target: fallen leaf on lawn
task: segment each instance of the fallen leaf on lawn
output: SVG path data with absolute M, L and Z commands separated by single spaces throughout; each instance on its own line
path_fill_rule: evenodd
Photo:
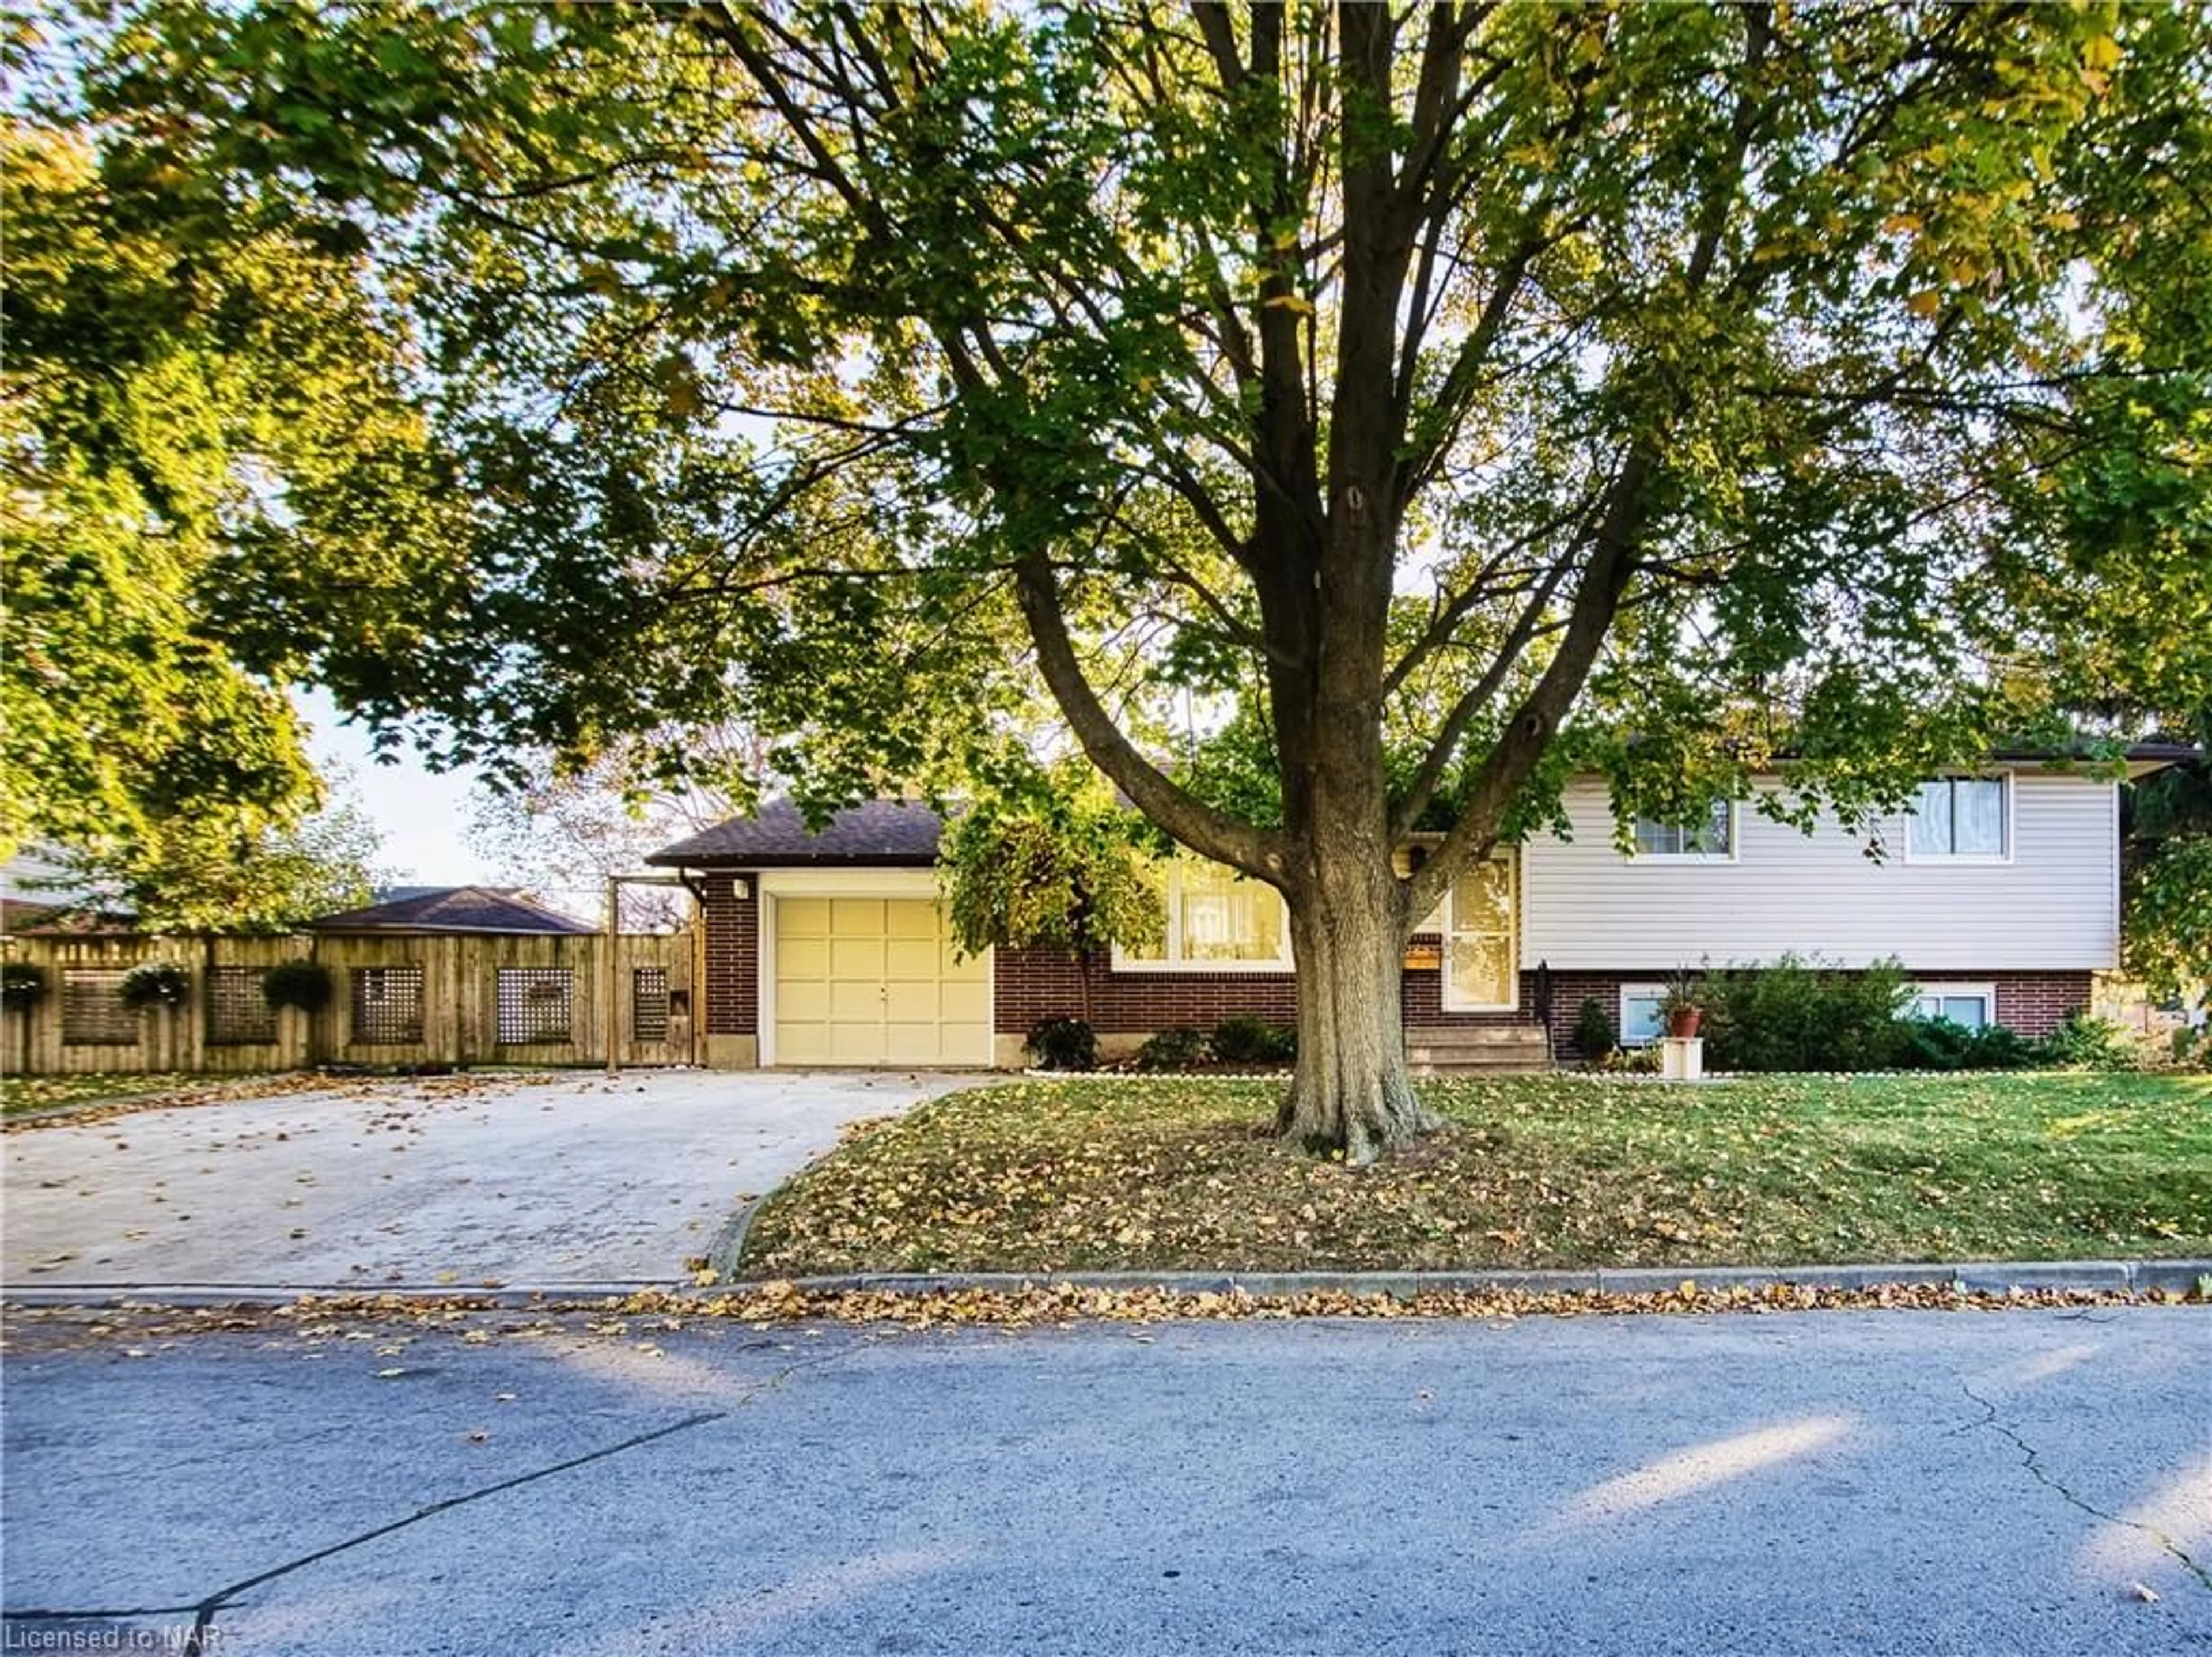
M 376 1379 L 394 1379 L 404 1375 L 408 1372 L 402 1367 L 391 1367 L 376 1371 Z
M 2160 1596 L 2144 1583 L 2138 1581 L 2131 1584 L 2131 1593 L 2136 1599 L 2148 1604 L 2154 1604 L 2160 1601 Z

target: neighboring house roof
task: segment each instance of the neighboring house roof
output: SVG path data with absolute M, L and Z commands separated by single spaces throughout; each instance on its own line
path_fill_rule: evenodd
M 73 909 L 69 904 L 0 897 L 0 935 L 70 935 L 131 933 L 136 924 L 131 915 Z
M 936 813 L 918 802 L 882 800 L 869 801 L 835 814 L 819 832 L 810 832 L 798 807 L 786 798 L 764 804 L 756 816 L 732 818 L 647 856 L 646 862 L 660 866 L 764 868 L 856 865 L 930 865 L 935 861 L 942 824 Z
M 307 924 L 316 932 L 433 933 L 589 935 L 598 929 L 507 890 L 474 886 L 399 888 L 414 894 L 317 918 Z

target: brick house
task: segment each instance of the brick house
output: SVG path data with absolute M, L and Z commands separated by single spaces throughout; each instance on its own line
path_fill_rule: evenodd
M 1792 953 L 1850 968 L 1895 956 L 1913 977 L 1919 1006 L 1972 1026 L 1996 1022 L 2035 1037 L 2090 1002 L 2092 975 L 2118 964 L 2118 784 L 2023 755 L 1923 784 L 1916 807 L 1880 827 L 1881 856 L 1831 821 L 1808 834 L 1764 817 L 1749 800 L 1725 803 L 1701 825 L 1634 824 L 1631 855 L 1618 850 L 1607 793 L 1595 777 L 1577 778 L 1565 796 L 1570 833 L 1541 835 L 1463 874 L 1408 947 L 1401 992 L 1409 1053 L 1418 1066 L 1498 1060 L 1542 1063 L 1547 1047 L 1570 1056 L 1573 1021 L 1585 997 L 1599 998 L 1629 1044 L 1652 1039 L 1662 980 L 1680 966 L 1754 964 Z M 1273 889 L 1194 859 L 1170 867 L 1161 943 L 1081 962 L 1065 953 L 1025 947 L 961 959 L 937 903 L 938 817 L 915 802 L 872 801 L 811 833 L 788 801 L 723 823 L 653 854 L 647 862 L 680 870 L 702 898 L 705 959 L 704 1061 L 711 1065 L 1017 1066 L 1035 1020 L 1084 1008 L 1107 1051 L 1125 1051 L 1157 1030 L 1249 1013 L 1289 1023 L 1296 1012 L 1286 918 Z M 2142 776 L 2190 752 L 2148 746 L 2130 751 L 2130 772 Z

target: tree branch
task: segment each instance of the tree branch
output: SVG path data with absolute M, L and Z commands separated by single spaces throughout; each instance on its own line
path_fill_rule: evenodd
M 1194 851 L 1281 888 L 1287 864 L 1279 836 L 1267 833 L 1201 801 L 1175 783 L 1143 756 L 1120 729 L 1089 682 L 1066 629 L 1056 582 L 1049 565 L 1041 556 L 1022 559 L 1016 570 L 1017 593 L 1043 676 L 1089 758 L 1145 815 Z

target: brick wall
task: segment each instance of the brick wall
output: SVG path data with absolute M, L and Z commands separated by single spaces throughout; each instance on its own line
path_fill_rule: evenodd
M 752 1035 L 758 1031 L 758 932 L 760 905 L 757 885 L 752 886 L 753 895 L 741 901 L 732 897 L 730 875 L 719 870 L 707 876 L 703 909 L 706 929 L 706 1033 L 710 1035 Z
M 2092 975 L 2088 971 L 2039 972 L 1997 972 L 1979 975 L 1957 974 L 1945 976 L 1961 981 L 1994 982 L 1996 1021 L 2030 1039 L 2048 1035 L 2072 1013 L 2089 1007 L 2092 998 Z
M 1115 973 L 1103 954 L 1090 964 L 1090 1023 L 1098 1032 L 1147 1033 L 1181 1025 L 1206 1028 L 1231 1014 L 1248 1014 L 1288 1024 L 1297 1018 L 1294 980 L 1288 973 Z M 1037 1020 L 1049 1016 L 1084 1016 L 1084 988 L 1077 959 L 1071 954 L 1038 947 L 997 951 L 994 967 L 994 1028 L 1002 1034 L 1025 1034 Z
M 1091 964 L 1089 1022 L 1099 1032 L 1139 1034 L 1183 1025 L 1205 1029 L 1232 1014 L 1250 1014 L 1287 1025 L 1297 1019 L 1294 979 L 1285 973 L 1138 973 L 1113 972 L 1109 957 L 1101 953 Z M 996 959 L 994 1026 L 1001 1034 L 1025 1034 L 1036 1020 L 1048 1016 L 1083 1016 L 1084 992 L 1075 957 L 1060 952 L 1035 948 L 999 951 Z M 1441 971 L 1415 968 L 1401 975 L 1401 1008 L 1407 1026 L 1510 1025 L 1533 1015 L 1512 1011 L 1471 1014 L 1447 1013 L 1441 1008 Z M 1522 1006 L 1533 1006 L 1533 975 L 1522 975 Z

